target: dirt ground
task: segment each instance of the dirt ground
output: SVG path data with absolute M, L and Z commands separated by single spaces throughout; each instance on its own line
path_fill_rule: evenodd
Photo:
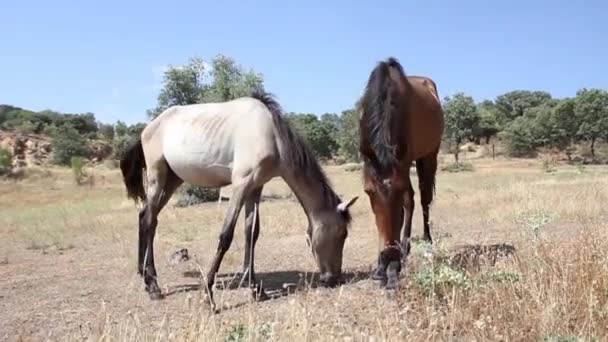
M 545 172 L 537 160 L 475 160 L 473 171 L 456 173 L 438 172 L 437 196 L 431 211 L 434 254 L 464 244 L 512 243 L 527 258 L 500 268 L 505 275 L 514 274 L 521 280 L 515 285 L 490 285 L 471 291 L 471 286 L 456 286 L 464 273 L 454 273 L 449 293 L 442 297 L 435 291 L 428 292 L 424 280 L 427 246 L 416 245 L 402 275 L 402 287 L 396 298 L 390 298 L 368 277 L 376 258 L 377 237 L 368 200 L 361 188 L 360 172 L 347 172 L 335 165 L 326 169 L 337 193 L 344 197 L 361 196 L 352 208 L 353 222 L 345 247 L 344 268 L 349 282 L 336 289 L 317 288 L 313 276 L 317 269 L 304 237 L 306 221 L 303 211 L 293 197 L 287 198 L 290 191 L 281 180 L 273 180 L 263 191 L 268 198 L 260 205 L 261 233 L 256 250 L 256 275 L 276 298 L 256 304 L 247 289 L 228 285 L 215 291 L 223 310 L 213 315 L 200 288 L 200 270 L 206 271 L 215 249 L 226 203 L 210 203 L 186 208 L 166 207 L 160 215 L 155 244 L 156 263 L 161 287 L 167 298 L 151 302 L 136 271 L 137 207 L 127 199 L 118 170 L 94 169 L 95 185 L 76 186 L 68 170 L 43 170 L 31 175 L 26 181 L 0 181 L 0 339 L 6 341 L 95 339 L 122 340 L 366 340 L 443 340 L 450 338 L 473 340 L 523 340 L 560 336 L 605 337 L 608 312 L 608 292 L 606 243 L 608 214 L 608 172 L 605 167 L 559 166 L 555 172 Z M 232 273 L 241 271 L 243 259 L 243 219 L 241 215 L 233 244 L 219 270 L 228 284 Z M 171 252 L 187 247 L 192 260 L 177 264 L 169 263 Z M 417 190 L 413 236 L 423 235 Z M 588 302 L 564 301 L 564 291 L 584 292 Z M 283 289 L 285 283 L 299 284 L 295 291 Z M 552 278 L 538 269 L 557 270 Z M 586 313 L 592 300 L 594 313 Z

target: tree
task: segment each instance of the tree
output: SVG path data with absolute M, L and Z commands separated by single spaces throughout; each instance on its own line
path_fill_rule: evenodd
M 68 124 L 66 124 L 57 128 L 56 134 L 53 138 L 52 146 L 53 162 L 60 165 L 69 165 L 72 157 L 87 157 L 90 151 L 87 146 L 86 141 L 82 135 L 75 128 Z
M 199 57 L 191 58 L 188 64 L 181 66 L 172 66 L 165 71 L 163 88 L 158 96 L 157 105 L 154 109 L 148 110 L 148 117 L 154 118 L 167 108 L 174 105 L 183 105 L 207 102 L 222 102 L 248 95 L 254 87 L 263 88 L 263 79 L 262 75 L 251 70 L 246 71 L 231 58 L 219 54 L 211 61 L 211 68 Z
M 459 92 L 452 96 L 451 99 L 448 95 L 444 100 L 445 126 L 445 135 L 454 145 L 454 155 L 456 164 L 459 164 L 459 149 L 461 144 L 469 137 L 473 135 L 474 128 L 478 125 L 480 118 L 476 105 L 472 97 L 468 96 L 461 92 Z
M 533 122 L 524 116 L 519 116 L 510 123 L 502 133 L 502 134 L 505 139 L 510 155 L 515 156 L 527 156 L 534 152 L 537 143 L 535 137 Z
M 595 158 L 595 144 L 598 138 L 608 139 L 608 92 L 600 89 L 588 89 L 584 88 L 577 91 L 576 97 L 574 101 L 574 111 L 577 119 L 580 123 L 577 134 L 580 137 L 589 141 L 590 145 L 592 158 Z
M 539 106 L 545 104 L 553 104 L 554 102 L 550 94 L 544 91 L 515 90 L 508 92 L 497 97 L 495 101 L 498 123 L 501 128 L 505 128 L 514 119 L 523 115 L 526 109 Z
M 340 128 L 337 140 L 340 153 L 349 161 L 360 161 L 359 152 L 359 119 L 357 113 L 353 108 L 342 112 L 340 119 Z
M 286 117 L 294 127 L 303 137 L 311 147 L 317 157 L 324 158 L 331 158 L 333 154 L 337 151 L 338 144 L 334 139 L 332 135 L 333 126 L 327 122 L 323 123 L 316 115 L 308 113 L 288 113 Z
M 114 126 L 110 124 L 98 123 L 98 130 L 103 138 L 108 141 L 112 141 L 114 138 L 115 133 L 114 128 Z
M 246 71 L 231 58 L 220 54 L 213 59 L 211 72 L 212 82 L 202 96 L 203 102 L 221 102 L 231 100 L 240 97 L 248 95 L 253 87 L 263 87 L 263 80 L 262 75 L 252 70 Z
M 115 135 L 116 137 L 120 137 L 126 135 L 128 130 L 128 126 L 123 122 L 119 120 L 116 124 L 115 127 Z
M 497 110 L 492 101 L 486 100 L 477 105 L 480 117 L 478 125 L 473 129 L 473 137 L 476 143 L 479 144 L 481 143 L 481 139 L 484 139 L 486 144 L 489 144 L 491 138 L 497 134 L 500 131 L 497 118 Z
M 189 60 L 189 63 L 183 66 L 179 66 L 175 67 L 171 66 L 164 72 L 164 85 L 157 98 L 157 105 L 154 109 L 148 110 L 148 117 L 154 118 L 167 108 L 176 105 L 194 104 L 199 102 L 207 89 L 204 83 L 205 73 L 205 64 L 202 59 L 196 57 Z

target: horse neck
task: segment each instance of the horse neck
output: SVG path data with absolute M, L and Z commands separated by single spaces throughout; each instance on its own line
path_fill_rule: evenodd
M 330 211 L 335 209 L 339 203 L 338 197 L 324 180 L 320 179 L 314 179 L 301 170 L 291 170 L 283 173 L 283 178 L 294 193 L 305 211 L 309 221 L 315 221 L 320 218 L 322 213 Z

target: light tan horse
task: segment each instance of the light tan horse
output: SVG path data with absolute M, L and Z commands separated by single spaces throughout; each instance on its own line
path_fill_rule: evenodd
M 385 282 L 387 288 L 396 288 L 401 267 L 401 258 L 409 255 L 412 218 L 414 208 L 414 193 L 409 174 L 411 163 L 415 161 L 417 170 L 424 223 L 424 239 L 432 243 L 429 219 L 429 206 L 433 199 L 437 164 L 437 158 L 444 129 L 444 117 L 435 82 L 428 77 L 414 76 L 406 77 L 402 67 L 395 58 L 389 58 L 377 64 L 370 74 L 365 92 L 357 105 L 360 117 L 360 152 L 363 158 L 364 189 L 368 196 L 375 218 L 381 245 L 378 260 L 378 266 L 372 277 Z M 403 236 L 399 242 L 402 226 L 404 230 Z
M 152 299 L 158 299 L 162 297 L 156 278 L 153 247 L 158 215 L 180 184 L 184 181 L 198 186 L 218 188 L 232 184 L 232 189 L 216 252 L 207 275 L 207 289 L 211 304 L 215 308 L 212 288 L 223 257 L 231 244 L 240 209 L 246 206 L 244 274 L 248 274 L 254 295 L 257 299 L 266 297 L 263 289 L 257 285 L 254 274 L 254 251 L 259 232 L 258 206 L 263 186 L 274 177 L 282 177 L 297 197 L 308 218 L 308 239 L 319 270 L 321 283 L 327 286 L 334 286 L 341 280 L 342 254 L 350 219 L 349 208 L 358 197 L 343 203 L 333 189 L 309 147 L 283 117 L 281 108 L 271 95 L 256 89 L 251 96 L 220 103 L 210 103 L 171 107 L 164 111 L 143 130 L 140 140 L 129 149 L 120 165 L 129 197 L 146 203 L 139 214 L 139 251 L 138 270 Z M 146 170 L 147 190 L 143 186 L 143 170 Z

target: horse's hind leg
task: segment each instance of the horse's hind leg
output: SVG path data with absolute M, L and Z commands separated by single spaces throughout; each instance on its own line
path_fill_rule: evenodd
M 158 299 L 162 298 L 160 289 L 157 282 L 157 276 L 154 259 L 154 251 L 153 247 L 156 228 L 158 223 L 158 214 L 166 204 L 171 197 L 173 193 L 182 182 L 169 168 L 167 164 L 162 160 L 149 169 L 147 174 L 148 186 L 146 204 L 139 214 L 139 238 L 138 271 L 143 275 L 147 293 L 148 291 L 151 299 Z
M 419 178 L 419 187 L 421 194 L 421 203 L 423 212 L 424 230 L 424 240 L 432 244 L 432 239 L 430 231 L 429 207 L 433 199 L 434 193 L 437 164 L 436 154 L 433 154 L 417 162 L 417 166 Z
M 254 296 L 257 299 L 263 299 L 266 297 L 263 289 L 256 281 L 254 268 L 255 252 L 255 247 L 259 234 L 260 229 L 259 214 L 259 205 L 262 189 L 261 187 L 253 191 L 245 203 L 245 244 L 243 270 L 243 280 L 247 282 L 248 286 L 254 290 Z

